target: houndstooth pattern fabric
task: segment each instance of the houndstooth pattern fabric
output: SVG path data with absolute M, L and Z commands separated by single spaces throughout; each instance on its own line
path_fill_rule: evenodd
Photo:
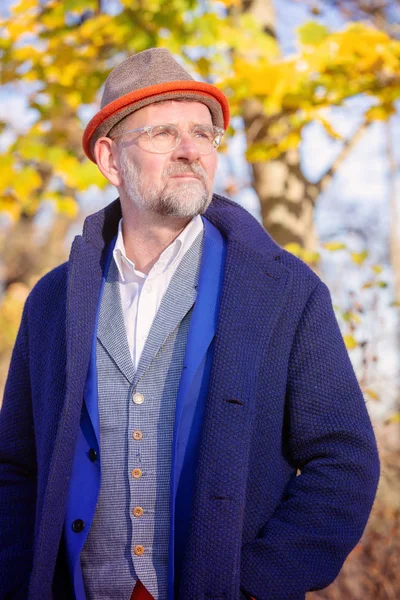
M 170 469 L 176 397 L 183 364 L 188 330 L 196 292 L 202 247 L 203 234 L 201 232 L 184 256 L 170 283 L 151 328 L 136 373 L 130 356 L 121 307 L 116 264 L 111 260 L 102 298 L 97 336 L 97 353 L 101 462 L 101 489 L 94 519 L 81 556 L 83 575 L 88 600 L 129 599 L 138 577 L 156 600 L 165 600 L 167 596 L 167 568 L 168 564 Z M 135 394 L 141 394 L 145 399 L 140 405 L 133 401 Z M 143 510 L 142 516 L 134 516 L 134 508 Z M 138 546 L 145 548 L 142 555 L 134 553 Z M 141 432 L 141 439 L 134 439 L 133 432 Z

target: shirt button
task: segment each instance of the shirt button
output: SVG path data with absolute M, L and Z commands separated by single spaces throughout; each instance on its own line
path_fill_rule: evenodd
M 134 547 L 134 551 L 135 555 L 140 556 L 144 554 L 145 550 L 143 546 L 141 545 L 137 545 Z
M 152 287 L 151 284 L 148 284 L 146 287 L 146 291 L 149 293 L 153 292 L 152 291 Z
M 143 403 L 144 401 L 144 395 L 140 393 L 135 393 L 132 398 L 132 400 L 135 404 L 139 405 Z
M 132 474 L 131 472 L 133 478 L 138 479 L 142 476 L 142 470 L 138 468 L 136 468 L 132 470 Z
M 144 511 L 142 507 L 138 506 L 133 508 L 133 515 L 136 517 L 141 517 L 144 513 Z
M 79 533 L 83 531 L 85 526 L 84 521 L 81 519 L 77 519 L 73 521 L 72 525 L 72 529 L 75 533 Z
M 141 440 L 143 437 L 143 433 L 139 430 L 134 430 L 132 434 L 132 438 L 135 440 Z

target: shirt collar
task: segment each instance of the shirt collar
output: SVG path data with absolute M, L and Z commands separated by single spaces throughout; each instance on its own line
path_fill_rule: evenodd
M 125 283 L 130 281 L 133 276 L 144 278 L 149 277 L 153 277 L 164 272 L 173 266 L 181 258 L 192 244 L 197 236 L 203 229 L 203 223 L 200 215 L 196 215 L 188 224 L 175 240 L 163 251 L 147 276 L 135 268 L 135 264 L 127 257 L 123 238 L 122 227 L 123 218 L 121 218 L 118 225 L 118 234 L 113 252 L 113 256 L 119 272 L 121 282 Z

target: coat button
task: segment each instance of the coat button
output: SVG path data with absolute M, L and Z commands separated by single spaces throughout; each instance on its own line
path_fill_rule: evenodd
M 136 479 L 139 479 L 142 475 L 142 470 L 138 468 L 136 468 L 132 470 L 132 477 Z
M 134 430 L 132 434 L 133 439 L 139 441 L 137 440 L 141 440 L 143 437 L 143 433 L 139 430 Z
M 132 398 L 132 400 L 135 404 L 139 405 L 143 403 L 144 401 L 144 395 L 140 393 L 135 393 Z
M 140 556 L 144 554 L 145 550 L 143 546 L 141 545 L 137 545 L 134 547 L 134 551 L 135 555 Z
M 88 451 L 89 459 L 93 462 L 95 462 L 97 458 L 97 453 L 95 449 L 94 448 L 90 448 L 89 453 Z
M 133 508 L 133 515 L 136 517 L 141 517 L 144 513 L 143 507 L 137 506 Z
M 76 519 L 72 524 L 72 529 L 75 533 L 79 533 L 83 531 L 85 526 L 84 521 L 81 519 Z

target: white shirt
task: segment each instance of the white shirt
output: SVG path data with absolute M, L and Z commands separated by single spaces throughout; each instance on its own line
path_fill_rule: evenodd
M 113 254 L 118 270 L 120 294 L 125 327 L 130 351 L 135 370 L 138 365 L 143 348 L 152 324 L 160 305 L 161 301 L 176 270 L 182 258 L 204 227 L 201 217 L 197 215 L 189 223 L 181 233 L 162 253 L 147 275 L 135 269 L 135 265 L 126 255 L 122 231 L 122 218 L 119 223 L 117 238 Z

